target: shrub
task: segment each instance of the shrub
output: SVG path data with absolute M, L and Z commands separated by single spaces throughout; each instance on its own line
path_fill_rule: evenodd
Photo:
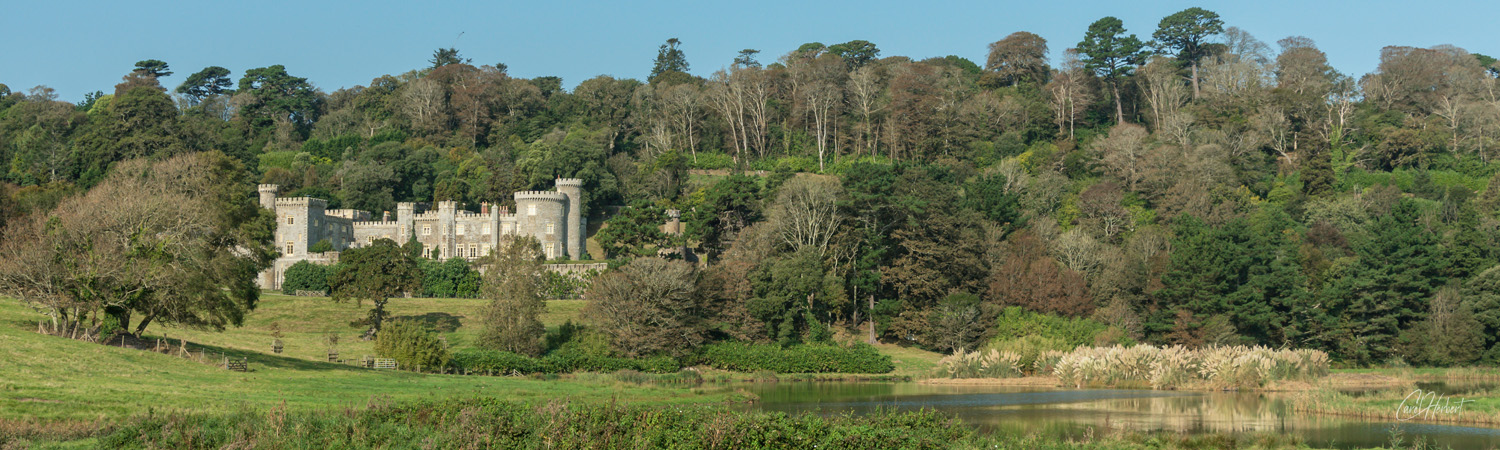
M 1038 362 L 1043 354 L 1047 354 L 1051 356 L 1060 358 L 1063 353 L 1074 348 L 1058 338 L 1036 335 L 1030 335 L 1014 339 L 994 343 L 989 346 L 990 349 L 1017 355 L 1019 368 L 1025 372 L 1047 374 L 1051 370 L 1037 372 Z M 1044 364 L 1049 367 L 1054 364 L 1055 360 Z
M 282 292 L 289 295 L 294 294 L 298 291 L 311 291 L 326 292 L 329 288 L 328 284 L 329 270 L 327 266 L 316 264 L 306 261 L 299 261 L 285 270 L 282 285 Z
M 889 356 L 881 354 L 872 346 L 861 343 L 846 347 L 828 344 L 806 344 L 787 347 L 771 344 L 750 344 L 739 342 L 722 342 L 704 346 L 692 359 L 694 363 L 721 369 L 742 372 L 765 370 L 780 373 L 887 373 L 895 369 Z
M 991 348 L 989 351 L 959 352 L 944 358 L 939 363 L 938 374 L 952 378 L 1008 378 L 1021 376 L 1020 355 L 1009 352 L 1001 352 Z
M 722 153 L 699 152 L 694 156 L 690 156 L 689 168 L 693 169 L 708 170 L 729 169 L 734 167 L 734 162 L 732 157 L 728 154 Z
M 999 316 L 996 324 L 994 342 L 1003 342 L 1029 336 L 1038 336 L 1060 340 L 1067 345 L 1068 349 L 1082 345 L 1095 345 L 1095 338 L 1110 327 L 1104 324 L 1087 318 L 1068 318 L 1029 311 L 1015 306 L 1005 308 Z
M 590 354 L 576 350 L 569 349 L 558 351 L 541 358 L 535 358 L 510 352 L 483 350 L 467 350 L 456 353 L 452 358 L 453 367 L 475 373 L 512 374 L 543 374 L 585 372 L 599 372 L 604 373 L 631 370 L 649 373 L 673 373 L 680 370 L 681 366 L 677 360 L 669 356 L 660 356 L 632 359 Z
M 375 353 L 394 360 L 403 367 L 421 369 L 447 367 L 451 357 L 445 344 L 422 328 L 419 323 L 414 321 L 399 320 L 391 323 L 382 328 L 375 339 Z

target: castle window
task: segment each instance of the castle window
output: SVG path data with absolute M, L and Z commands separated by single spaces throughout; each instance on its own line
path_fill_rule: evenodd
M 502 234 L 511 234 L 512 232 L 512 225 L 507 223 L 502 225 Z
M 483 224 L 482 229 L 482 233 L 483 235 L 487 235 L 491 234 L 491 225 L 489 224 Z
M 546 234 L 554 234 L 555 232 L 555 227 L 553 223 L 549 221 L 546 225 Z
M 475 258 L 479 256 L 478 252 L 478 248 L 477 244 L 469 244 L 469 258 Z
M 533 216 L 537 215 L 537 205 L 533 204 L 529 205 L 528 206 L 528 215 Z
M 294 254 L 294 243 L 290 241 L 287 241 L 285 245 L 285 254 L 289 255 Z
M 430 225 L 424 225 L 422 229 L 422 233 L 424 236 L 432 234 L 432 230 Z
M 554 246 L 549 244 L 544 247 L 544 251 L 548 260 L 555 258 L 555 251 Z
M 288 215 L 286 219 L 288 225 L 294 225 L 294 217 L 289 215 Z
M 489 244 L 483 244 L 480 256 L 488 256 L 491 252 Z
M 461 235 L 465 234 L 465 225 L 460 224 L 456 226 L 456 233 L 457 235 Z

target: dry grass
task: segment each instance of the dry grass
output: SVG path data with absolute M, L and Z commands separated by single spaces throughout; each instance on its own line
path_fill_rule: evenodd
M 1179 346 L 1161 347 L 1139 345 L 1130 347 L 1080 347 L 1060 357 L 1053 365 L 1052 373 L 1066 386 L 1150 387 L 1154 389 L 1203 388 L 1227 389 L 1260 388 L 1271 382 L 1281 380 L 1315 380 L 1328 374 L 1329 359 L 1325 353 L 1313 350 L 1276 350 L 1263 347 L 1217 347 L 1193 350 Z

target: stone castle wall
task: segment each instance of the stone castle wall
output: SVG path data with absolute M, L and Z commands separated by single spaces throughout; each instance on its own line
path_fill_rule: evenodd
M 370 212 L 345 209 L 328 211 L 326 200 L 311 198 L 281 198 L 276 196 L 277 185 L 259 185 L 260 204 L 277 215 L 276 244 L 282 254 L 258 280 L 263 289 L 279 289 L 285 269 L 301 260 L 327 265 L 337 262 L 337 251 L 366 246 L 378 239 L 390 239 L 400 245 L 415 237 L 429 257 L 435 252 L 440 259 L 460 257 L 471 261 L 487 255 L 498 246 L 501 238 L 508 235 L 531 236 L 541 242 L 549 259 L 560 257 L 581 260 L 586 226 L 581 217 L 581 181 L 574 179 L 558 179 L 558 191 L 522 191 L 513 194 L 518 209 L 513 213 L 484 203 L 479 214 L 459 209 L 457 203 L 449 201 L 438 202 L 435 209 L 420 212 L 418 203 L 398 203 L 395 220 L 386 220 L 390 214 L 383 214 L 380 221 L 373 221 Z M 332 255 L 309 253 L 310 247 L 326 238 L 333 247 Z

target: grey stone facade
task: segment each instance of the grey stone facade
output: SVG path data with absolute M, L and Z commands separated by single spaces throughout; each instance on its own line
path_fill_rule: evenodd
M 352 210 L 327 210 L 326 200 L 311 198 L 277 198 L 277 185 L 260 185 L 259 190 L 261 206 L 274 211 L 277 217 L 276 244 L 282 254 L 269 269 L 257 281 L 263 289 L 280 289 L 285 269 L 300 261 L 327 264 L 336 263 L 340 250 L 365 246 L 378 239 L 391 239 L 401 245 L 413 236 L 423 245 L 424 256 L 445 259 L 457 257 L 473 260 L 489 254 L 499 243 L 502 236 L 531 236 L 540 241 L 548 259 L 563 257 L 576 260 L 583 258 L 586 223 L 581 212 L 582 181 L 575 179 L 557 179 L 557 191 L 524 191 L 513 193 L 517 209 L 514 213 L 486 202 L 479 213 L 460 210 L 456 202 L 449 201 L 437 202 L 437 208 L 423 211 L 422 205 L 407 202 L 399 203 L 394 219 L 385 214 L 377 222 L 368 212 Z M 309 249 L 324 238 L 330 242 L 333 251 L 310 254 Z

